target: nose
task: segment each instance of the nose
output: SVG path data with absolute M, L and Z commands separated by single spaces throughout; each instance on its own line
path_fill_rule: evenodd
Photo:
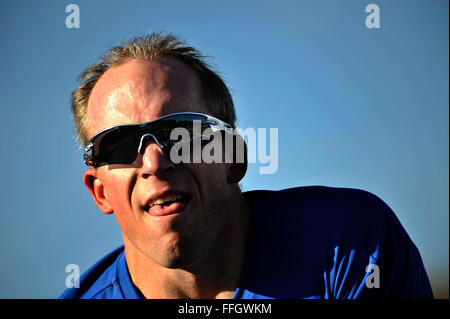
M 141 170 L 143 175 L 147 175 L 162 176 L 175 166 L 165 154 L 164 155 L 163 146 L 159 142 L 153 135 L 149 134 L 149 136 L 142 136 L 141 143 L 139 149 L 139 153 L 142 154 L 142 165 Z

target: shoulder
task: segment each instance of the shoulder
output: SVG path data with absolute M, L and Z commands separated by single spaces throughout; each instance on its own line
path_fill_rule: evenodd
M 67 288 L 59 298 L 62 299 L 93 299 L 111 297 L 110 295 L 117 295 L 118 278 L 117 269 L 117 263 L 119 259 L 124 253 L 124 248 L 122 246 L 109 253 L 97 262 L 80 277 L 79 288 Z M 121 296 L 115 296 L 116 298 Z
M 278 296 L 284 298 L 316 296 L 327 298 L 411 297 L 413 298 L 432 297 L 431 289 L 418 251 L 392 210 L 377 196 L 367 191 L 355 189 L 313 186 L 293 188 L 277 191 L 255 191 L 244 193 L 249 205 L 251 213 L 248 258 L 247 286 L 266 295 Z M 380 286 L 384 289 L 366 289 L 368 266 L 374 267 L 378 265 L 379 273 L 382 273 Z M 259 278 L 264 278 L 263 286 Z
M 284 233 L 313 232 L 317 235 L 325 236 L 331 239 L 336 237 L 362 237 L 381 233 L 388 229 L 397 230 L 403 230 L 397 218 L 388 205 L 377 196 L 369 192 L 359 189 L 316 186 L 307 186 L 274 191 L 252 191 L 243 193 L 248 202 L 252 213 L 252 220 L 261 233 L 274 235 Z

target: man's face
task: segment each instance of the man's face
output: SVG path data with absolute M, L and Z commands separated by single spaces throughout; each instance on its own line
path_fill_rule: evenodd
M 227 164 L 185 164 L 175 165 L 166 157 L 155 143 L 148 143 L 133 165 L 107 165 L 85 171 L 85 182 L 90 180 L 90 189 L 100 208 L 107 213 L 114 212 L 126 241 L 130 242 L 134 247 L 160 265 L 171 268 L 187 266 L 195 263 L 209 251 L 210 246 L 222 231 L 228 216 L 226 208 L 230 189 L 234 185 L 227 181 Z M 196 74 L 183 63 L 173 59 L 160 59 L 155 61 L 145 61 L 131 60 L 119 66 L 111 68 L 99 79 L 90 96 L 88 107 L 88 132 L 89 138 L 101 130 L 114 125 L 143 123 L 154 120 L 164 115 L 177 112 L 189 112 L 211 113 L 202 100 L 200 83 Z M 152 210 L 174 210 L 178 213 L 161 216 L 151 215 L 148 202 L 158 198 L 167 199 L 169 195 L 184 195 L 185 201 L 153 206 Z

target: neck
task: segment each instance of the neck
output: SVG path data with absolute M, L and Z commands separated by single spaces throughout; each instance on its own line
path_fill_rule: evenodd
M 161 266 L 139 250 L 124 236 L 125 252 L 128 268 L 133 282 L 145 297 L 149 299 L 201 298 L 207 299 L 214 298 L 220 299 L 225 298 L 232 298 L 238 285 L 244 262 L 245 254 L 245 246 L 247 235 L 247 227 L 249 216 L 249 211 L 243 196 L 239 193 L 240 197 L 223 230 L 205 257 L 194 265 L 184 268 L 171 269 Z

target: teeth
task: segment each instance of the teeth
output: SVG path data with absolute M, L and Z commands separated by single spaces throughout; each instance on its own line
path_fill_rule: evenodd
M 165 197 L 156 199 L 154 200 L 149 203 L 149 207 L 151 207 L 155 205 L 160 205 L 165 203 L 166 202 L 181 200 L 184 197 L 181 195 L 172 195 Z

